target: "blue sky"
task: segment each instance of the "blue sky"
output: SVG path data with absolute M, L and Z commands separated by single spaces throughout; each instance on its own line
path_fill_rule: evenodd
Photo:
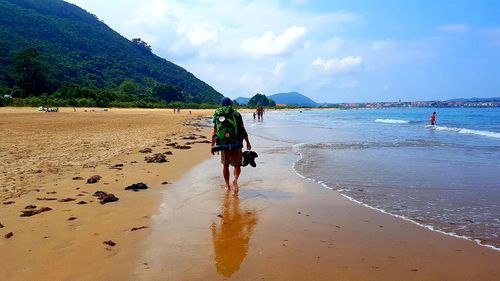
M 297 90 L 319 102 L 337 102 L 439 100 L 460 97 L 496 97 L 500 95 L 500 1 L 454 1 L 450 0 L 432 1 L 352 1 L 270 0 L 244 1 L 202 0 L 198 1 L 164 0 L 67 0 L 96 15 L 114 29 L 129 39 L 139 37 L 151 44 L 155 53 L 185 68 L 226 96 L 233 98 L 241 96 L 250 97 L 257 93 L 270 94 Z

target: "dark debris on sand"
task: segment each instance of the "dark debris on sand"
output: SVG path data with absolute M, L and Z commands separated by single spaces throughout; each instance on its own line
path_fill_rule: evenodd
M 67 219 L 70 221 L 75 220 L 78 218 L 74 217 L 71 217 Z
M 109 241 L 104 241 L 103 244 L 108 245 L 112 247 L 116 245 L 116 243 L 111 240 L 107 240 Z
M 73 177 L 72 180 L 83 180 L 83 178 L 79 176 L 75 177 Z
M 133 184 L 129 186 L 126 187 L 125 190 L 132 190 L 136 192 L 140 190 L 144 190 L 149 188 L 150 187 L 145 184 L 141 182 L 139 183 Z
M 141 153 L 152 153 L 152 149 L 150 148 L 145 148 L 138 151 Z
M 77 200 L 73 198 L 66 198 L 58 200 L 58 202 L 69 202 Z
M 191 149 L 192 147 L 188 145 L 179 145 L 174 147 L 176 149 Z
M 44 198 L 39 197 L 38 199 L 37 197 L 37 200 L 42 201 L 53 201 L 57 200 L 57 198 L 49 197 L 42 197 Z
M 158 153 L 151 156 L 147 156 L 145 157 L 145 161 L 148 163 L 163 163 L 168 162 L 168 161 L 165 154 L 163 153 Z
M 7 239 L 9 239 L 13 236 L 13 232 L 10 232 L 6 234 L 5 235 L 4 237 Z
M 79 201 L 77 204 L 81 205 L 85 204 L 89 204 L 85 201 Z
M 13 204 L 16 202 L 14 201 L 7 201 L 2 203 L 4 204 L 2 205 L 8 205 Z
M 161 183 L 163 185 L 172 184 L 166 181 Z
M 0 228 L 4 228 L 4 226 L 0 221 Z
M 104 192 L 105 191 L 97 191 L 92 195 L 98 197 L 98 200 L 99 198 L 101 204 L 109 203 L 110 202 L 114 202 L 119 200 L 120 199 L 113 194 Z
M 116 164 L 109 167 L 111 169 L 122 170 L 124 166 L 124 164 L 118 163 L 120 164 Z
M 98 175 L 95 175 L 93 176 L 88 179 L 87 180 L 87 184 L 93 184 L 98 182 L 102 177 Z
M 190 142 L 186 142 L 186 145 L 191 145 L 199 143 L 211 143 L 211 141 L 207 140 L 204 140 L 200 141 L 196 141 Z
M 24 208 L 27 209 L 35 209 L 38 207 L 34 205 L 28 205 Z
M 131 229 L 131 231 L 135 231 L 143 229 L 150 228 L 147 226 L 143 226 L 139 227 L 135 227 Z
M 32 209 L 20 211 L 23 213 L 19 216 L 24 217 L 29 217 L 45 212 L 50 211 L 53 209 L 51 208 L 47 207 L 43 207 L 39 209 Z

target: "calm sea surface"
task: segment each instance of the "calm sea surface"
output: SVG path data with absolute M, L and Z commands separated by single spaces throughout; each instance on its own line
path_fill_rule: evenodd
M 300 175 L 321 183 L 325 187 L 340 191 L 343 195 L 370 206 L 414 221 L 441 231 L 479 240 L 482 244 L 500 247 L 500 108 L 489 109 L 475 108 L 433 109 L 413 108 L 409 109 L 319 110 L 266 112 L 264 123 L 255 121 L 248 115 L 244 119 L 251 134 L 291 143 L 300 157 L 293 167 Z M 437 112 L 437 127 L 428 126 L 429 116 L 433 111 Z

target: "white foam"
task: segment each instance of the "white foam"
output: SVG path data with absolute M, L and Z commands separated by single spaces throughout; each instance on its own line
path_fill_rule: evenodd
M 383 123 L 396 124 L 406 124 L 411 122 L 406 120 L 392 119 L 376 119 L 375 122 Z
M 371 206 L 367 204 L 353 198 L 341 192 L 343 190 L 348 190 L 346 189 L 340 189 L 336 190 L 326 184 L 322 182 L 305 176 L 301 174 L 297 171 L 295 167 L 297 162 L 303 159 L 302 152 L 301 154 L 299 148 L 305 145 L 305 142 L 300 144 L 294 145 L 293 150 L 300 156 L 298 160 L 293 163 L 292 168 L 297 175 L 302 178 L 319 184 L 325 188 L 330 190 L 337 191 L 340 195 L 349 200 L 356 203 L 373 210 L 404 220 L 412 223 L 419 226 L 438 233 L 449 236 L 467 240 L 475 243 L 481 246 L 489 248 L 500 252 L 500 249 L 492 245 L 483 244 L 481 240 L 466 236 L 461 235 L 451 232 L 447 232 L 437 229 L 433 225 L 428 225 L 418 222 L 406 217 L 388 212 L 385 210 Z
M 463 134 L 476 135 L 489 137 L 496 138 L 500 138 L 500 133 L 496 132 L 487 131 L 481 130 L 477 130 L 462 128 L 453 127 L 439 126 L 433 126 L 432 128 L 439 131 L 447 131 L 459 133 Z

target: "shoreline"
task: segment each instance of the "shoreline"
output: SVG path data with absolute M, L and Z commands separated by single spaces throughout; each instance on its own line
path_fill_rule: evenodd
M 227 196 L 221 185 L 220 166 L 213 157 L 195 167 L 164 194 L 162 206 L 153 218 L 153 228 L 151 233 L 144 241 L 141 262 L 136 268 L 135 280 L 156 280 L 163 278 L 174 280 L 257 280 L 261 279 L 282 280 L 328 280 L 332 278 L 346 280 L 495 280 L 500 271 L 496 266 L 500 260 L 499 252 L 462 239 L 442 235 L 401 219 L 367 208 L 300 176 L 293 171 L 292 165 L 297 158 L 290 144 L 261 138 L 251 135 L 251 139 L 259 155 L 256 168 L 244 168 L 240 182 L 240 193 L 239 197 Z
M 150 231 L 150 218 L 157 210 L 160 204 L 159 195 L 192 167 L 211 156 L 201 141 L 210 133 L 202 118 L 210 116 L 212 112 L 205 110 L 192 110 L 192 115 L 188 115 L 188 110 L 175 115 L 169 110 L 120 109 L 107 112 L 73 112 L 69 109 L 56 113 L 37 112 L 31 108 L 0 110 L 1 119 L 0 132 L 7 137 L 0 141 L 0 153 L 9 165 L 1 176 L 3 180 L 2 199 L 0 203 L 0 249 L 2 250 L 0 280 L 127 280 L 140 250 L 140 244 Z M 116 202 L 100 204 L 94 194 L 98 189 L 113 194 L 120 199 Z M 145 163 L 145 157 L 171 150 L 166 163 Z M 29 217 L 19 217 L 25 206 L 39 210 L 46 206 L 52 210 Z M 124 190 L 125 186 L 142 182 L 150 186 L 148 190 L 136 192 Z M 94 175 L 102 176 L 101 180 L 94 184 L 87 184 L 86 180 Z M 32 151 L 49 151 L 54 147 L 59 147 L 52 155 L 45 153 L 33 154 Z M 147 147 L 151 148 L 152 153 L 142 153 L 138 151 Z M 102 244 L 111 239 L 115 246 Z M 74 135 L 82 135 L 84 139 L 74 140 Z M 191 142 L 189 150 L 180 148 Z M 13 236 L 8 238 L 3 236 L 12 232 Z M 175 146 L 166 145 L 178 142 Z
M 375 207 L 354 198 L 346 194 L 342 193 L 342 190 L 336 190 L 327 185 L 320 181 L 315 180 L 307 177 L 298 172 L 295 167 L 296 163 L 302 158 L 302 154 L 295 152 L 300 156 L 298 160 L 294 162 L 292 168 L 295 173 L 300 177 L 304 179 L 318 184 L 324 188 L 331 191 L 336 192 L 341 196 L 354 203 L 367 208 L 378 212 L 387 215 L 406 221 L 433 232 L 439 233 L 446 236 L 463 239 L 467 241 L 475 243 L 479 246 L 488 248 L 496 251 L 500 251 L 500 248 L 493 245 L 484 244 L 482 240 L 471 237 L 460 235 L 453 233 L 447 232 L 437 229 L 431 225 L 420 223 L 404 216 L 391 213 L 383 209 Z

